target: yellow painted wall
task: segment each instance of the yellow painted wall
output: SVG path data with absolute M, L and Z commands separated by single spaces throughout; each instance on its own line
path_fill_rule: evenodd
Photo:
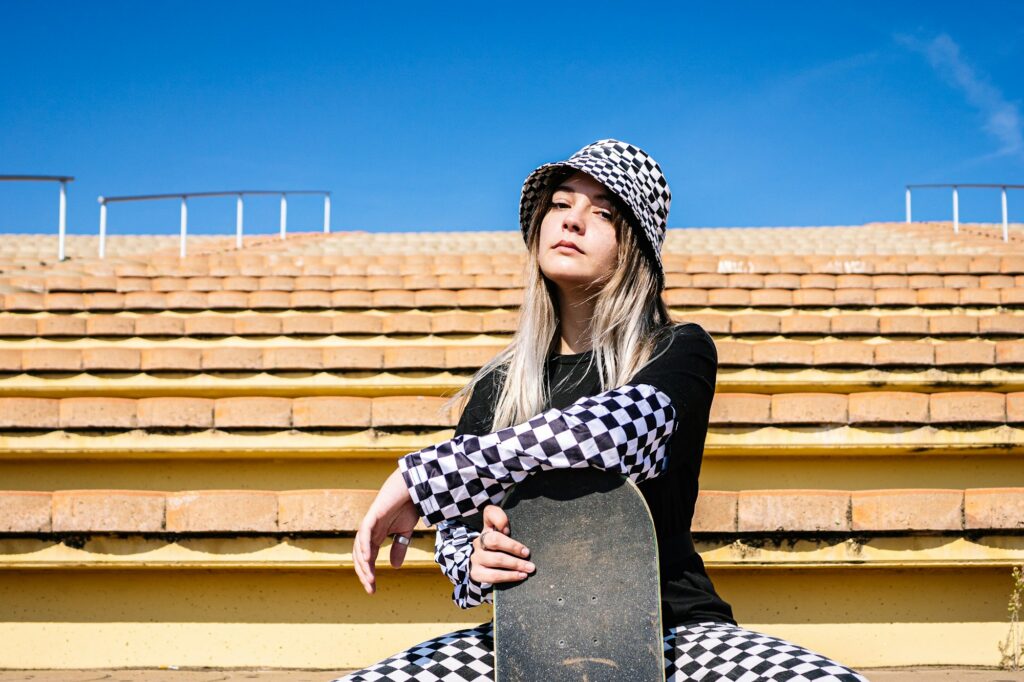
M 366 596 L 350 570 L 136 570 L 70 570 L 54 571 L 4 570 L 0 577 L 0 668 L 149 667 L 167 665 L 350 668 L 363 666 L 431 636 L 490 619 L 487 609 L 463 611 L 451 605 L 447 580 L 431 570 L 382 571 L 378 595 Z M 997 665 L 999 658 L 997 643 L 1007 634 L 1006 601 L 1011 586 L 1008 567 L 921 569 L 711 570 L 712 577 L 721 594 L 734 605 L 738 620 L 749 628 L 786 638 L 852 666 L 937 665 Z

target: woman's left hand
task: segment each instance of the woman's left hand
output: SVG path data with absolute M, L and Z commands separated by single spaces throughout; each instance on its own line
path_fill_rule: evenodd
M 388 536 L 394 534 L 410 537 L 415 526 L 419 519 L 419 514 L 411 499 L 410 495 L 400 471 L 396 468 L 381 488 L 358 529 L 353 546 L 353 559 L 356 573 L 368 594 L 375 593 L 375 563 L 380 547 Z M 390 555 L 391 565 L 396 568 L 400 567 L 404 561 L 407 548 L 401 543 L 393 542 Z

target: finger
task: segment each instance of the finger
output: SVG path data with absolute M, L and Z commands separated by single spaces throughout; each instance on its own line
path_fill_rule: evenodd
M 363 549 L 366 569 L 372 581 L 375 576 L 375 567 L 381 543 L 372 537 L 367 539 L 362 549 Z
M 515 571 L 510 571 L 494 569 L 481 568 L 471 577 L 478 582 L 485 582 L 495 584 L 521 581 L 529 577 L 526 573 Z
M 498 551 L 505 552 L 512 555 L 523 557 L 527 557 L 530 553 L 528 548 L 520 542 L 508 536 L 497 533 L 489 533 L 486 538 L 485 548 L 482 543 L 482 548 L 486 551 Z
M 532 573 L 535 569 L 535 565 L 530 562 L 524 561 L 508 554 L 501 552 L 493 552 L 483 551 L 477 559 L 477 564 L 484 568 L 495 568 L 527 573 Z
M 483 519 L 485 527 L 489 527 L 507 535 L 509 531 L 509 524 L 507 515 L 503 509 L 495 505 L 489 505 L 484 508 Z
M 364 568 L 366 575 L 366 581 L 371 595 L 375 592 L 376 574 L 376 560 L 378 552 L 378 548 L 371 543 L 370 546 L 370 554 L 364 557 Z
M 371 556 L 375 559 L 375 555 L 372 551 L 372 547 L 376 540 L 375 535 L 377 531 L 376 527 L 379 522 L 368 515 L 361 524 L 357 536 L 360 540 L 360 549 L 364 559 L 370 560 Z
M 405 559 L 408 548 L 407 546 L 397 541 L 393 540 L 390 551 L 390 562 L 393 568 L 400 568 Z M 411 533 L 410 535 L 402 535 L 402 537 L 411 537 Z
M 358 536 L 353 539 L 352 557 L 354 569 L 357 575 L 362 581 L 362 575 L 360 561 L 359 540 Z
M 369 517 L 364 519 L 356 538 L 356 543 L 358 547 L 357 559 L 362 569 L 364 587 L 370 595 L 375 592 L 375 563 L 377 555 L 377 548 L 370 537 L 371 533 L 372 523 Z
M 357 530 L 353 543 L 353 555 L 355 563 L 361 568 L 365 568 L 361 558 L 365 556 L 364 548 L 365 540 L 364 522 L 362 522 Z
M 357 569 L 357 574 L 367 594 L 374 594 L 375 590 L 375 579 L 370 569 L 360 543 L 354 550 L 354 556 Z
M 355 541 L 353 544 L 353 559 L 354 569 L 359 580 L 365 590 L 369 593 L 368 585 L 365 580 L 365 574 L 363 570 L 362 565 L 359 547 L 359 542 Z

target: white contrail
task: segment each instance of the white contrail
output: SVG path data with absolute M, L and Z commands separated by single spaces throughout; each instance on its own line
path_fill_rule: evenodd
M 924 55 L 932 66 L 950 85 L 963 93 L 970 104 L 980 111 L 985 121 L 983 129 L 997 141 L 999 149 L 990 156 L 1016 156 L 1024 158 L 1024 123 L 1017 103 L 1008 101 L 1003 92 L 963 59 L 959 46 L 948 34 L 943 33 L 926 42 L 910 36 L 900 35 L 895 37 L 898 42 Z

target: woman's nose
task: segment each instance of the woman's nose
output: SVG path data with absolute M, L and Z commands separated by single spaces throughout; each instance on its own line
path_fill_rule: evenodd
M 574 208 L 566 212 L 563 224 L 564 227 L 576 232 L 581 232 L 585 230 L 582 210 L 578 208 Z

